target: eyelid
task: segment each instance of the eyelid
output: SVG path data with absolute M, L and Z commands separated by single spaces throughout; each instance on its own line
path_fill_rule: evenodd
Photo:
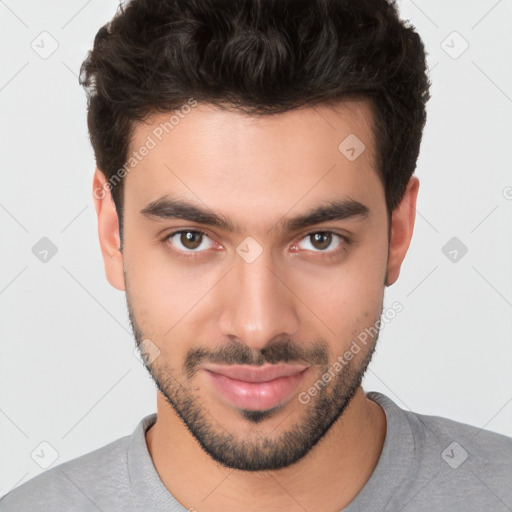
M 325 233 L 337 236 L 342 240 L 335 249 L 327 250 L 315 250 L 305 249 L 305 250 L 322 255 L 328 256 L 337 254 L 341 250 L 351 243 L 351 241 L 346 235 L 327 229 L 323 229 L 319 228 L 321 229 L 312 230 L 302 235 L 293 246 L 295 246 L 303 240 L 315 234 L 320 233 Z
M 211 248 L 199 250 L 185 250 L 176 248 L 173 244 L 170 243 L 170 239 L 177 235 L 177 234 L 190 232 L 193 233 L 198 233 L 205 237 L 209 238 L 212 244 L 216 244 L 212 237 L 204 230 L 200 228 L 180 228 L 172 231 L 168 233 L 162 238 L 162 242 L 168 246 L 168 249 L 174 253 L 180 255 L 187 257 L 205 252 Z

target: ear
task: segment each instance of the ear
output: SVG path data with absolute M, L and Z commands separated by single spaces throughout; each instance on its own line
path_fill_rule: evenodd
M 122 291 L 125 290 L 122 253 L 120 249 L 120 240 L 118 216 L 116 211 L 109 184 L 105 176 L 101 170 L 97 169 L 94 175 L 93 182 L 93 193 L 95 209 L 97 214 L 99 240 L 103 258 L 106 276 L 110 284 L 115 288 Z
M 391 232 L 389 248 L 386 281 L 386 286 L 390 286 L 396 282 L 399 276 L 401 266 L 409 246 L 412 237 L 416 214 L 416 203 L 419 186 L 419 181 L 417 177 L 412 176 L 409 181 L 402 199 L 400 203 L 395 209 L 392 214 L 391 225 Z

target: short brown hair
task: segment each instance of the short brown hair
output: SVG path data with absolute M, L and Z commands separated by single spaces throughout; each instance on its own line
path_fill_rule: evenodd
M 384 185 L 388 215 L 399 204 L 416 164 L 426 117 L 425 104 L 430 99 L 424 45 L 413 27 L 400 20 L 395 3 L 390 0 L 133 0 L 120 8 L 114 18 L 97 32 L 93 48 L 82 65 L 80 82 L 88 92 L 88 127 L 98 166 L 109 180 L 125 164 L 134 124 L 157 112 L 168 112 L 182 107 L 190 98 L 221 107 L 227 104 L 251 115 L 261 115 L 285 112 L 299 107 L 331 102 L 353 96 L 370 100 L 375 114 L 376 157 L 379 175 Z M 111 192 L 122 223 L 122 181 Z

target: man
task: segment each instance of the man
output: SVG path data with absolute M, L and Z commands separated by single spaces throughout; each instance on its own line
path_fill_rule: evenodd
M 52 469 L 17 488 L 0 501 L 0 510 L 205 511 L 453 511 L 512 510 L 512 441 L 507 437 L 443 418 L 405 412 L 382 393 L 365 393 L 360 385 L 375 348 L 384 310 L 384 289 L 396 282 L 413 233 L 419 180 L 413 175 L 426 116 L 424 107 L 429 97 L 423 44 L 413 29 L 399 20 L 395 6 L 383 0 L 237 1 L 133 0 L 99 31 L 80 77 L 89 94 L 89 129 L 97 161 L 93 192 L 106 274 L 111 286 L 125 291 L 133 330 L 147 367 L 158 388 L 157 413 L 142 419 L 133 434 Z

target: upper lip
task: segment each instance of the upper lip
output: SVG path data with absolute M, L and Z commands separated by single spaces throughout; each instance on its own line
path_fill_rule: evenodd
M 229 365 L 225 366 L 217 365 L 207 365 L 204 369 L 230 378 L 248 382 L 258 383 L 270 381 L 282 377 L 294 375 L 308 368 L 308 366 L 302 365 L 280 364 L 275 365 L 271 364 L 257 367 L 245 365 Z

